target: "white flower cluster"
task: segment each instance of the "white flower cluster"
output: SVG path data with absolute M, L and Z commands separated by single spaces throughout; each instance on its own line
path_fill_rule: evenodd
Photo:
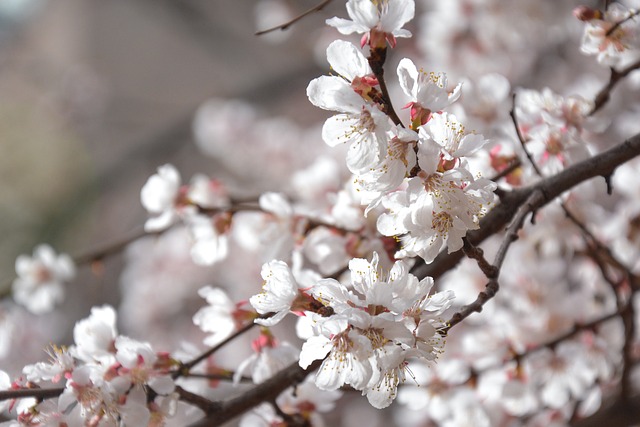
M 445 245 L 450 252 L 459 250 L 467 230 L 478 228 L 479 221 L 493 201 L 495 184 L 488 180 L 474 176 L 467 165 L 465 158 L 482 148 L 488 141 L 478 134 L 468 131 L 455 116 L 441 111 L 458 99 L 461 93 L 461 84 L 449 91 L 446 75 L 419 71 L 412 61 L 406 58 L 400 61 L 397 72 L 400 85 L 411 101 L 407 105 L 411 110 L 411 130 L 391 120 L 378 81 L 367 60 L 357 47 L 347 42 L 338 40 L 327 47 L 327 57 L 335 76 L 323 76 L 313 80 L 306 89 L 309 99 L 315 106 L 340 113 L 326 120 L 323 129 L 323 138 L 329 146 L 350 143 L 346 164 L 354 176 L 355 185 L 368 211 L 381 204 L 387 211 L 378 219 L 378 231 L 385 236 L 396 236 L 401 239 L 402 248 L 395 256 L 400 257 L 419 256 L 430 263 Z M 382 2 L 387 5 L 380 10 L 391 15 L 397 2 Z M 364 2 L 348 1 L 349 10 L 356 10 Z
M 15 269 L 18 277 L 13 282 L 12 294 L 16 302 L 24 306 L 31 312 L 35 314 L 41 314 L 51 311 L 55 305 L 62 301 L 65 293 L 63 284 L 75 278 L 75 265 L 70 256 L 66 254 L 57 255 L 50 245 L 42 244 L 35 249 L 32 257 L 25 255 L 18 256 L 15 263 Z
M 141 201 L 146 210 L 155 216 L 148 219 L 145 224 L 145 230 L 149 232 L 164 230 L 179 220 L 183 221 L 190 231 L 193 241 L 191 255 L 194 262 L 203 265 L 211 265 L 225 258 L 228 252 L 228 240 L 226 234 L 230 224 L 230 217 L 223 209 L 230 205 L 230 201 L 222 184 L 201 174 L 195 175 L 188 186 L 181 185 L 181 178 L 179 172 L 173 165 L 166 164 L 158 168 L 158 172 L 150 177 L 141 190 Z M 212 215 L 203 213 L 207 210 L 220 210 Z
M 443 340 L 438 330 L 444 326 L 441 316 L 450 306 L 453 300 L 453 291 L 430 294 L 433 284 L 431 277 L 419 280 L 408 272 L 407 265 L 402 261 L 396 262 L 389 272 L 380 268 L 378 254 L 374 253 L 372 260 L 352 259 L 349 265 L 352 280 L 349 287 L 333 279 L 321 279 L 313 286 L 303 290 L 299 288 L 286 264 L 278 261 L 263 266 L 264 288 L 262 293 L 251 298 L 250 302 L 259 313 L 271 313 L 270 319 L 255 321 L 272 326 L 290 312 L 302 312 L 311 324 L 300 355 L 300 366 L 306 368 L 315 360 L 324 360 L 315 377 L 315 384 L 322 390 L 333 391 L 346 384 L 362 391 L 375 408 L 387 407 L 395 398 L 398 384 L 404 381 L 408 358 L 421 358 L 432 362 L 442 350 Z
M 577 18 L 586 23 L 582 39 L 581 51 L 587 55 L 596 56 L 598 62 L 604 65 L 614 67 L 622 64 L 626 65 L 631 59 L 636 59 L 640 52 L 640 39 L 637 24 L 638 10 L 630 9 L 617 2 L 612 2 L 608 6 L 606 11 L 595 10 L 585 6 L 580 6 L 574 10 L 574 14 Z
M 51 405 L 51 401 L 42 403 L 31 398 L 21 400 L 16 409 L 22 425 L 117 425 L 120 421 L 129 426 L 147 426 L 152 420 L 160 425 L 175 412 L 178 396 L 174 393 L 175 385 L 168 371 L 176 363 L 167 354 L 154 352 L 150 345 L 118 334 L 116 328 L 116 312 L 111 306 L 93 307 L 90 317 L 78 322 L 74 329 L 74 345 L 67 348 L 52 347 L 50 351 L 51 361 L 25 366 L 21 377 L 12 384 L 11 388 L 27 388 L 29 384 L 49 382 L 65 384 L 65 389 L 58 399 L 57 405 Z
M 535 162 L 543 172 L 554 173 L 575 162 L 589 157 L 589 149 L 581 136 L 583 129 L 593 127 L 594 121 L 587 119 L 594 106 L 592 102 L 587 100 L 580 96 L 563 97 L 547 88 L 541 91 L 529 90 L 521 90 L 518 94 L 517 112 L 519 126 L 528 150 L 532 155 Z

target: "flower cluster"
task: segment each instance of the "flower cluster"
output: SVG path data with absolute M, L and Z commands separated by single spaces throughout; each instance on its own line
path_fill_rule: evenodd
M 149 213 L 155 215 L 146 221 L 145 230 L 149 232 L 164 230 L 179 220 L 183 221 L 191 232 L 193 243 L 191 250 L 192 259 L 198 264 L 209 265 L 224 259 L 228 252 L 228 240 L 226 234 L 230 225 L 230 216 L 223 210 L 230 205 L 230 201 L 222 184 L 201 174 L 195 175 L 188 186 L 181 185 L 181 177 L 174 165 L 166 164 L 158 168 L 158 172 L 150 177 L 142 188 L 140 197 L 142 204 Z M 209 215 L 207 211 L 212 211 L 214 215 Z
M 640 46 L 640 40 L 637 26 L 632 21 L 637 19 L 638 12 L 617 2 L 612 2 L 604 12 L 599 10 L 592 9 L 586 6 L 580 6 L 574 10 L 574 15 L 580 20 L 586 23 L 582 39 L 581 51 L 587 55 L 596 56 L 598 62 L 607 66 L 615 66 L 628 61 L 630 57 L 637 57 Z
M 594 104 L 580 96 L 574 96 L 564 97 L 553 92 L 548 87 L 541 91 L 531 90 L 523 90 L 519 91 L 517 110 L 520 131 L 526 143 L 526 147 L 532 155 L 535 162 L 543 171 L 550 173 L 556 172 L 573 163 L 589 157 L 589 151 L 582 137 L 583 130 L 593 126 L 593 120 L 589 120 L 589 114 L 594 109 Z
M 415 15 L 415 0 L 346 0 L 348 19 L 334 18 L 325 21 L 342 34 L 359 34 L 360 45 L 341 40 L 322 45 L 332 72 L 309 82 L 305 93 L 312 104 L 333 114 L 310 133 L 283 117 L 263 118 L 248 102 L 212 100 L 199 110 L 193 129 L 201 150 L 229 166 L 242 182 L 260 178 L 248 197 L 230 197 L 221 182 L 198 174 L 186 185 L 174 165 L 163 164 L 143 185 L 139 198 L 150 215 L 144 229 L 153 234 L 128 247 L 122 278 L 121 323 L 151 342 L 139 341 L 117 333 L 115 310 L 109 306 L 97 307 L 74 327 L 74 345 L 49 348 L 50 361 L 27 365 L 16 380 L 0 370 L 0 388 L 14 399 L 0 404 L 0 409 L 18 415 L 8 426 L 183 426 L 206 414 L 205 422 L 244 411 L 240 426 L 324 425 L 320 413 L 332 411 L 344 388 L 358 390 L 368 399 L 350 400 L 348 411 L 338 414 L 344 425 L 374 424 L 358 406 L 380 409 L 394 404 L 392 415 L 401 426 L 517 426 L 562 425 L 594 412 L 607 391 L 633 382 L 638 340 L 633 325 L 639 323 L 640 213 L 637 160 L 598 170 L 614 193 L 605 204 L 598 197 L 605 190 L 578 177 L 596 162 L 581 162 L 613 140 L 598 135 L 606 126 L 625 138 L 639 132 L 637 116 L 637 80 L 625 79 L 640 63 L 633 60 L 638 51 L 638 12 L 625 6 L 636 0 L 609 1 L 605 11 L 579 6 L 572 17 L 567 3 L 523 0 L 516 9 L 506 0 L 447 0 L 425 10 L 414 55 L 422 49 L 429 53 L 413 61 L 398 51 L 396 70 L 385 70 L 388 51 L 411 33 L 404 27 Z M 72 260 L 44 245 L 17 260 L 13 299 L 37 315 L 51 310 L 64 296 L 63 284 L 76 274 Z M 588 96 L 572 84 L 589 80 L 556 70 L 557 58 L 589 62 L 564 40 L 583 24 L 585 29 L 580 50 L 612 68 L 610 81 Z M 0 358 L 14 345 L 25 354 L 22 336 L 16 339 L 25 310 L 0 311 Z M 559 192 L 555 179 L 581 184 L 580 191 Z M 153 350 L 164 340 L 182 347 L 171 354 Z M 488 214 L 487 226 L 466 243 L 465 238 Z M 629 154 L 638 147 L 636 136 L 619 145 Z M 543 90 L 515 88 L 535 65 L 526 82 Z M 300 150 L 300 142 L 315 139 L 326 143 Z M 625 88 L 615 102 L 608 102 L 615 85 Z M 468 260 L 446 255 L 464 247 Z M 207 350 L 191 344 L 189 339 L 202 340 Z M 575 27 L 566 29 L 561 17 L 567 16 Z M 102 260 L 113 248 L 87 260 Z M 544 205 L 533 198 L 543 189 Z M 246 383 L 258 385 L 242 395 Z M 483 255 L 496 254 L 493 265 Z M 537 179 L 544 185 L 524 187 Z M 498 235 L 510 221 L 505 237 Z
M 28 388 L 37 383 L 49 382 L 65 384 L 65 389 L 58 399 L 58 407 L 29 398 L 16 407 L 21 425 L 114 425 L 121 421 L 126 425 L 150 425 L 151 419 L 160 426 L 166 418 L 171 416 L 177 401 L 174 382 L 168 371 L 176 362 L 165 353 L 155 353 L 150 345 L 118 334 L 116 328 L 116 312 L 111 306 L 92 308 L 91 316 L 77 323 L 74 329 L 75 345 L 68 347 L 52 347 L 49 353 L 51 357 L 50 362 L 41 362 L 23 367 L 23 376 L 10 385 L 12 389 Z
M 44 244 L 38 246 L 34 251 L 33 258 L 22 254 L 16 259 L 15 268 L 18 277 L 14 280 L 12 292 L 16 302 L 25 306 L 31 313 L 40 314 L 51 311 L 55 305 L 62 301 L 65 293 L 63 285 L 75 277 L 75 265 L 70 256 L 66 254 L 57 255 L 49 245 Z
M 374 407 L 381 408 L 388 406 L 396 396 L 398 384 L 404 381 L 408 358 L 420 358 L 430 361 L 435 360 L 442 348 L 443 340 L 438 330 L 444 326 L 441 316 L 451 305 L 453 298 L 452 291 L 430 294 L 434 281 L 428 277 L 420 281 L 408 271 L 407 265 L 402 261 L 397 261 L 389 271 L 380 267 L 378 254 L 374 253 L 372 260 L 352 259 L 349 265 L 352 280 L 348 287 L 334 279 L 322 279 L 303 291 L 298 288 L 288 267 L 283 262 L 274 262 L 264 265 L 265 288 L 262 293 L 251 298 L 252 305 L 261 313 L 268 312 L 273 315 L 269 320 L 255 320 L 263 324 L 273 325 L 289 312 L 305 313 L 306 322 L 311 322 L 300 356 L 300 366 L 306 368 L 315 360 L 324 360 L 314 380 L 319 389 L 333 391 L 346 384 L 363 392 Z
M 447 76 L 443 73 L 428 73 L 418 69 L 410 59 L 401 59 L 397 71 L 400 86 L 410 99 L 411 130 L 393 121 L 386 111 L 390 108 L 382 93 L 382 89 L 366 58 L 354 45 L 344 41 L 335 41 L 327 49 L 327 58 L 336 76 L 323 76 L 313 80 L 307 88 L 307 94 L 313 105 L 341 113 L 328 119 L 323 126 L 323 137 L 328 146 L 350 143 L 346 164 L 354 176 L 354 183 L 368 212 L 380 204 L 386 209 L 378 221 L 378 230 L 382 235 L 399 238 L 403 246 L 396 257 L 419 256 L 430 263 L 444 246 L 451 252 L 459 250 L 467 231 L 478 228 L 480 219 L 488 210 L 494 199 L 492 192 L 497 187 L 493 182 L 473 175 L 465 159 L 489 143 L 483 136 L 468 130 L 455 116 L 442 111 L 458 99 L 461 93 L 461 84 L 449 91 Z

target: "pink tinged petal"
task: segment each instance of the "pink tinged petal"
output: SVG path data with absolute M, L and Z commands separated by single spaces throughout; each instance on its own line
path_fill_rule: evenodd
M 37 247 L 34 251 L 34 259 L 40 260 L 45 266 L 50 267 L 54 267 L 56 260 L 56 255 L 53 249 L 49 245 L 43 244 Z
M 56 268 L 58 276 L 60 280 L 70 280 L 74 277 L 76 272 L 75 265 L 72 259 L 68 254 L 62 254 L 58 256 Z
M 436 173 L 438 162 L 439 164 L 440 158 L 439 151 L 440 149 L 438 145 L 432 142 L 428 141 L 425 137 L 426 134 L 421 134 L 421 138 L 418 147 L 418 163 L 423 171 L 428 174 Z
M 429 240 L 428 245 L 427 245 L 419 251 L 419 255 L 424 259 L 426 263 L 431 263 L 436 257 L 439 253 L 443 246 L 444 242 L 441 236 L 438 236 L 432 240 Z
M 469 134 L 464 136 L 461 140 L 457 150 L 455 152 L 455 157 L 460 157 L 467 156 L 476 152 L 485 145 L 489 142 L 480 134 Z
M 367 31 L 374 28 L 378 23 L 380 18 L 377 6 L 370 0 L 349 0 L 346 5 L 348 14 L 353 20 L 355 22 L 361 25 Z
M 408 58 L 404 58 L 399 62 L 397 69 L 397 73 L 399 80 L 400 85 L 406 95 L 416 101 L 417 89 L 418 72 L 416 67 L 412 61 Z
M 226 236 L 216 236 L 214 235 L 206 239 L 198 239 L 193 245 L 190 252 L 192 260 L 198 265 L 212 265 L 226 258 L 228 251 L 228 240 Z
M 257 324 L 268 327 L 273 326 L 278 323 L 287 315 L 289 311 L 285 310 L 286 311 L 279 311 L 274 315 L 268 318 L 263 319 L 261 318 L 257 318 L 253 321 Z M 259 309 L 256 308 L 257 311 L 262 314 L 270 313 L 270 309 L 263 312 Z
M 15 266 L 16 274 L 22 277 L 30 275 L 35 263 L 31 257 L 27 255 L 19 255 L 16 259 Z
M 175 390 L 175 384 L 173 380 L 170 375 L 164 375 L 160 376 L 152 377 L 147 384 L 157 393 L 161 395 L 167 395 L 171 393 Z
M 171 165 L 167 164 L 158 168 L 158 173 L 149 178 L 141 190 L 141 203 L 150 213 L 159 213 L 173 205 L 175 198 L 177 197 L 181 181 L 180 176 L 176 168 Z
M 542 402 L 552 408 L 560 408 L 568 402 L 570 397 L 568 389 L 562 385 L 557 383 L 556 381 L 552 380 L 554 382 L 549 382 L 543 389 L 541 393 Z
M 367 386 L 374 372 L 368 359 L 360 360 L 355 359 L 355 357 L 348 357 L 347 366 L 344 373 L 345 377 L 345 383 L 350 385 L 357 390 L 362 390 Z
M 372 71 L 367 60 L 357 47 L 351 43 L 341 40 L 336 40 L 330 44 L 327 50 L 327 59 L 332 68 L 340 75 L 351 81 L 357 77 L 363 77 L 372 74 Z
M 358 23 L 342 18 L 335 17 L 326 20 L 325 22 L 326 24 L 335 28 L 341 33 L 346 35 L 354 33 L 364 33 L 369 31 L 369 28 Z
M 455 299 L 455 293 L 451 290 L 444 291 L 438 292 L 429 297 L 423 307 L 425 311 L 435 312 L 436 315 L 441 314 L 451 306 L 454 299 Z
M 359 117 L 352 114 L 338 114 L 327 119 L 324 124 L 322 130 L 322 138 L 327 145 L 334 147 L 342 143 L 353 142 L 353 129 L 357 127 L 359 123 Z
M 345 369 L 349 369 L 343 366 L 344 362 L 335 358 L 330 355 L 322 364 L 317 373 L 315 379 L 315 383 L 318 388 L 322 390 L 331 391 L 336 390 L 346 383 L 345 378 Z
M 366 392 L 367 399 L 372 406 L 377 409 L 382 409 L 388 407 L 396 397 L 397 393 L 398 378 L 390 373 L 384 375 L 378 383 L 372 387 L 367 389 Z
M 389 236 L 394 236 L 402 234 L 408 233 L 408 229 L 404 226 L 404 222 L 396 215 L 383 214 L 378 217 L 376 225 L 377 229 L 382 235 Z
M 307 95 L 311 103 L 316 106 L 325 110 L 336 111 L 344 113 L 355 113 L 359 114 L 365 101 L 351 88 L 350 84 L 340 77 L 332 76 L 320 76 L 310 82 L 307 88 Z
M 483 98 L 495 104 L 497 104 L 506 99 L 511 90 L 509 79 L 500 74 L 492 73 L 482 76 L 477 83 L 478 88 L 477 89 Z
M 119 412 L 126 426 L 147 426 L 151 417 L 150 412 L 147 406 L 147 397 L 142 388 L 135 387 L 127 394 L 126 403 L 120 408 Z
M 414 18 L 415 12 L 415 0 L 388 0 L 388 7 L 387 12 L 381 16 L 381 27 L 383 31 L 393 33 L 394 36 L 399 37 L 410 37 L 411 33 L 407 30 L 403 30 L 400 28 L 409 21 Z
M 282 193 L 268 192 L 261 195 L 259 199 L 259 205 L 264 211 L 272 213 L 280 218 L 290 218 L 293 214 L 293 209 L 290 203 Z
M 376 137 L 371 134 L 363 135 L 357 142 L 353 142 L 350 146 L 347 155 L 347 166 L 352 173 L 356 174 L 364 172 L 374 166 L 376 161 L 381 157 L 380 145 Z
M 159 216 L 147 219 L 144 225 L 145 232 L 152 232 L 159 231 L 163 230 L 167 228 L 175 222 L 177 218 L 177 213 L 172 210 L 166 210 Z
M 13 292 L 15 301 L 24 306 L 31 312 L 37 315 L 43 314 L 51 311 L 56 305 L 64 300 L 64 288 L 62 284 L 55 282 L 50 282 L 50 284 L 46 286 L 40 286 L 33 288 L 16 287 L 14 281 L 14 287 Z
M 325 358 L 329 353 L 333 347 L 333 345 L 327 337 L 321 335 L 310 337 L 303 345 L 300 355 L 299 366 L 305 369 L 315 360 L 319 360 Z

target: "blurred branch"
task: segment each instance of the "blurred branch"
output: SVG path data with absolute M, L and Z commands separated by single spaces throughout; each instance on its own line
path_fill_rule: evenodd
M 627 400 L 612 399 L 604 402 L 601 408 L 594 414 L 581 420 L 571 423 L 572 427 L 600 427 L 604 426 L 611 427 L 626 427 L 637 424 L 640 419 L 640 396 L 634 396 Z
M 311 14 L 319 11 L 329 4 L 333 0 L 324 0 L 317 5 L 309 9 L 291 20 L 283 24 L 264 30 L 259 31 L 254 34 L 257 36 L 263 35 L 277 30 L 281 30 L 283 31 L 289 28 L 289 27 L 305 17 Z
M 640 68 L 640 59 L 620 71 L 617 71 L 612 67 L 609 81 L 599 92 L 596 96 L 593 108 L 588 115 L 590 116 L 594 114 L 598 111 L 609 101 L 612 90 L 617 84 L 621 80 L 633 71 Z

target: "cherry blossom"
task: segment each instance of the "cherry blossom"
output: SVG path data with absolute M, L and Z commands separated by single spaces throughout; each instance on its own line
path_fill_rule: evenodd
M 411 37 L 411 33 L 407 30 L 402 28 L 407 22 L 414 18 L 415 0 L 384 0 L 377 2 L 369 0 L 348 0 L 346 5 L 348 14 L 351 20 L 335 17 L 325 21 L 329 25 L 335 27 L 343 34 L 351 34 L 355 32 L 363 35 L 360 45 L 370 44 L 372 48 L 385 47 L 387 41 L 392 48 L 396 46 L 396 37 Z
M 370 103 L 375 92 L 374 87 L 377 83 L 364 56 L 350 43 L 336 41 L 327 48 L 327 56 L 333 69 L 345 74 L 341 77 L 335 76 L 322 76 L 311 81 L 307 88 L 307 95 L 312 104 L 323 109 L 340 112 L 327 120 L 322 129 L 323 140 L 330 146 L 335 146 L 341 143 L 350 143 L 347 159 L 347 165 L 352 172 L 364 171 L 384 156 L 386 148 L 386 132 L 391 129 L 390 119 L 374 104 Z
M 439 317 L 451 304 L 453 294 L 428 296 L 433 282 L 429 277 L 421 281 L 409 273 L 402 261 L 396 262 L 388 272 L 380 268 L 378 254 L 374 253 L 371 260 L 361 259 L 352 259 L 349 264 L 352 291 L 333 279 L 324 279 L 309 290 L 315 298 L 332 308 L 333 315 L 317 320 L 314 334 L 304 343 L 300 357 L 300 366 L 304 368 L 314 360 L 325 359 L 316 376 L 316 385 L 322 390 L 335 390 L 343 384 L 348 384 L 364 393 L 373 407 L 382 408 L 390 405 L 396 395 L 397 386 L 405 379 L 406 358 L 414 356 L 433 361 L 437 356 L 442 343 L 436 330 L 443 325 Z
M 57 255 L 49 245 L 44 244 L 36 247 L 32 257 L 21 255 L 16 259 L 15 267 L 18 277 L 14 280 L 12 290 L 15 301 L 24 306 L 34 314 L 41 314 L 51 311 L 55 305 L 61 302 L 64 297 L 64 283 L 74 278 L 75 274 L 75 267 L 73 261 L 69 255 L 63 254 Z
M 413 100 L 404 108 L 411 108 L 411 114 L 412 126 L 415 128 L 428 122 L 432 113 L 439 112 L 460 98 L 462 84 L 458 84 L 451 92 L 449 92 L 447 76 L 443 73 L 436 74 L 435 72 L 425 73 L 422 69 L 418 70 L 412 61 L 407 58 L 403 58 L 398 65 L 397 72 L 400 84 L 405 94 Z
M 599 63 L 608 66 L 615 66 L 629 57 L 630 53 L 637 53 L 638 45 L 638 31 L 635 19 L 637 12 L 629 9 L 617 2 L 612 2 L 604 13 L 583 8 L 579 17 L 586 22 L 581 45 L 581 51 L 588 55 L 595 55 Z
M 200 309 L 193 317 L 194 324 L 200 328 L 203 332 L 210 333 L 204 340 L 205 345 L 213 346 L 221 342 L 230 335 L 246 321 L 252 320 L 255 316 L 254 312 L 241 308 L 247 302 L 234 303 L 223 289 L 207 286 L 200 289 L 197 294 L 206 299 L 208 305 Z

